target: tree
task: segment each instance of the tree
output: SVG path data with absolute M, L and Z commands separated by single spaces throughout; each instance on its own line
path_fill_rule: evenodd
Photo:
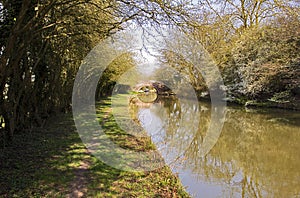
M 15 131 L 23 131 L 36 125 L 42 125 L 45 119 L 55 111 L 68 111 L 70 107 L 72 87 L 75 75 L 82 59 L 99 41 L 124 28 L 132 21 L 141 26 L 150 25 L 181 25 L 188 17 L 185 7 L 189 4 L 180 1 L 164 2 L 159 0 L 147 1 L 116 0 L 112 1 L 96 0 L 81 0 L 77 1 L 61 0 L 40 1 L 34 0 L 12 0 L 10 1 L 0 1 L 0 7 L 1 11 L 0 30 L 2 36 L 0 41 L 0 115 L 2 122 L 0 126 L 6 137 L 11 139 Z
M 6 131 L 8 131 L 8 138 L 12 138 L 14 131 L 30 127 L 36 123 L 41 126 L 43 118 L 56 109 L 61 110 L 69 107 L 70 103 L 70 95 L 66 96 L 66 94 L 71 93 L 71 83 L 74 78 L 74 74 L 79 62 L 92 46 L 93 38 L 100 38 L 104 36 L 103 31 L 96 35 L 95 32 L 100 29 L 103 30 L 103 20 L 107 24 L 105 28 L 109 28 L 114 22 L 107 23 L 109 18 L 102 17 L 102 21 L 98 19 L 98 23 L 93 23 L 93 26 L 87 24 L 93 20 L 87 21 L 90 11 L 96 9 L 106 9 L 106 5 L 94 7 L 92 1 L 88 2 L 51 1 L 46 3 L 40 4 L 36 1 L 10 1 L 3 4 L 3 10 L 5 19 L 1 25 L 5 27 L 4 34 L 8 37 L 3 39 L 1 50 L 0 80 L 1 82 L 0 93 L 2 93 L 0 106 L 1 114 L 4 119 Z M 77 14 L 81 14 L 83 19 L 80 22 Z M 84 28 L 82 33 L 79 28 Z M 107 34 L 110 31 L 105 30 Z
M 101 96 L 108 96 L 112 95 L 112 92 L 114 87 L 118 81 L 118 80 L 121 76 L 123 74 L 130 69 L 134 67 L 136 63 L 135 62 L 131 53 L 125 53 L 115 59 L 107 68 L 104 72 L 99 80 L 99 83 L 97 89 L 97 99 L 100 99 Z
M 227 95 L 235 101 L 239 101 L 243 103 L 249 100 L 290 102 L 294 109 L 297 98 L 299 80 L 298 76 L 299 58 L 297 51 L 299 51 L 299 20 L 300 6 L 299 1 L 288 0 L 272 1 L 258 0 L 254 1 L 242 0 L 233 0 L 217 1 L 203 1 L 198 5 L 203 15 L 199 19 L 194 21 L 194 25 L 191 29 L 190 33 L 199 41 L 212 56 L 222 73 L 227 89 Z
M 241 30 L 254 27 L 254 26 L 258 26 L 263 23 L 271 19 L 273 19 L 277 16 L 282 12 L 295 12 L 298 5 L 299 7 L 299 2 L 292 0 L 270 0 L 272 1 L 266 0 L 228 0 L 222 1 L 218 0 L 212 1 L 205 0 L 202 4 L 202 9 L 213 14 L 216 17 L 220 19 L 229 18 L 232 23 L 232 28 L 233 26 L 237 30 L 241 29 Z
M 299 18 L 284 18 L 284 21 L 280 18 L 261 28 L 249 29 L 239 40 L 233 49 L 234 64 L 233 68 L 237 69 L 233 72 L 238 74 L 241 80 L 240 92 L 244 94 L 250 99 L 263 100 L 268 100 L 289 101 L 294 100 L 297 94 L 292 90 L 296 90 L 300 82 L 299 75 L 300 58 L 298 54 L 300 37 L 299 32 Z

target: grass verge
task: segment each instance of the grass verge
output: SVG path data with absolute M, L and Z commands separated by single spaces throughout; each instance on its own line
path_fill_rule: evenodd
M 80 197 L 189 197 L 181 185 L 177 177 L 172 174 L 171 170 L 167 167 L 163 167 L 157 170 L 149 172 L 133 173 L 115 169 L 101 162 L 87 151 L 76 131 L 71 114 L 62 114 L 48 120 L 47 124 L 44 128 L 36 129 L 15 135 L 14 142 L 4 149 L 0 150 L 0 197 L 72 197 L 74 189 L 74 185 L 85 185 L 81 188 Z M 123 142 L 134 147 L 138 150 L 153 148 L 147 140 L 139 140 L 127 135 L 119 130 L 110 130 L 110 127 L 114 127 L 111 120 L 110 125 L 106 126 L 106 130 L 110 136 L 114 138 L 119 136 L 118 141 Z M 84 177 L 82 182 L 77 176 Z M 81 166 L 85 162 L 89 164 L 85 166 Z M 109 108 L 108 104 L 105 108 Z M 108 116 L 110 120 L 112 116 Z

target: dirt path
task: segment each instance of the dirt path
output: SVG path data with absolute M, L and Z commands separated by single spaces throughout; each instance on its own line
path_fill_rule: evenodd
M 74 171 L 75 177 L 71 184 L 71 193 L 66 197 L 71 198 L 78 198 L 87 197 L 85 196 L 86 194 L 88 189 L 87 188 L 88 183 L 90 179 L 88 175 L 90 166 L 91 166 L 91 162 L 87 160 L 83 160 L 80 165 L 75 171 L 75 173 Z

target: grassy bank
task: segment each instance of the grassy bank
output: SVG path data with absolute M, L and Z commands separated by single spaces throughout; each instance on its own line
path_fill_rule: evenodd
M 34 129 L 20 134 L 16 134 L 14 142 L 0 152 L 0 197 L 74 197 L 78 196 L 87 197 L 188 197 L 176 176 L 174 176 L 168 167 L 164 167 L 155 171 L 138 173 L 127 172 L 115 169 L 106 165 L 87 152 L 76 131 L 71 114 L 55 116 L 48 120 L 45 128 Z M 125 142 L 129 145 L 134 145 L 138 149 L 142 149 L 146 146 L 145 141 L 138 142 L 135 138 L 129 138 L 123 131 L 123 135 L 119 130 L 110 130 L 110 127 L 116 126 L 106 126 L 106 130 L 112 136 L 121 136 L 120 143 Z

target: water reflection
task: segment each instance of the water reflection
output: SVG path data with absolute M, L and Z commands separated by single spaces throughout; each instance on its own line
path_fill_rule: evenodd
M 167 162 L 179 176 L 183 184 L 194 197 L 300 197 L 300 157 L 299 152 L 300 148 L 299 113 L 279 110 L 268 110 L 268 112 L 261 112 L 232 107 L 228 109 L 226 120 L 221 135 L 213 149 L 204 157 L 199 157 L 200 149 L 210 123 L 211 109 L 209 104 L 205 103 L 196 104 L 192 102 L 179 100 L 175 97 L 157 98 L 154 103 L 144 103 L 137 100 L 130 103 L 131 118 L 140 124 L 148 133 Z
M 155 102 L 158 96 L 156 93 L 147 92 L 145 93 L 139 93 L 137 96 L 140 101 L 144 103 L 150 103 Z

